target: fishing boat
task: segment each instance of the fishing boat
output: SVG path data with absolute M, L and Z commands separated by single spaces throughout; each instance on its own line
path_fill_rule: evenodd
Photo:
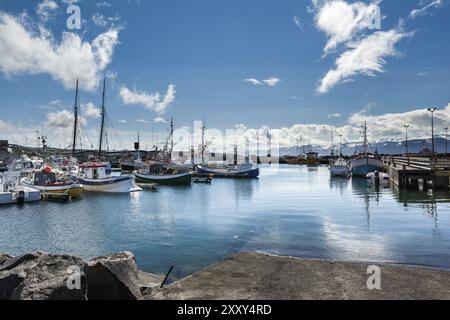
M 23 186 L 18 185 L 15 179 L 6 175 L 2 175 L 0 178 L 0 205 L 13 204 L 22 204 L 30 202 L 36 202 L 41 200 L 41 196 L 40 191 L 35 189 Z
M 341 158 L 339 158 L 333 162 L 330 167 L 330 175 L 333 177 L 349 177 L 351 173 L 348 164 L 345 159 Z
M 53 172 L 51 168 L 48 167 L 43 170 L 31 172 L 28 176 L 21 179 L 20 183 L 22 186 L 38 190 L 42 193 L 63 193 L 68 194 L 71 198 L 76 198 L 80 197 L 84 190 L 83 185 L 77 182 L 72 181 L 63 179 L 58 179 L 55 172 Z
M 109 163 L 87 163 L 80 165 L 79 181 L 83 184 L 84 189 L 89 192 L 119 193 L 126 193 L 142 191 L 142 188 L 138 187 L 134 182 L 133 176 L 129 175 L 112 176 L 110 168 L 108 171 Z
M 187 172 L 181 169 L 177 169 L 176 167 L 169 168 L 164 164 L 151 164 L 148 168 L 137 171 L 133 173 L 137 182 L 149 183 L 153 183 L 165 185 L 190 185 L 192 181 L 192 172 Z
M 353 176 L 357 177 L 361 177 L 365 178 L 369 173 L 376 171 L 381 171 L 383 167 L 383 164 L 381 160 L 377 159 L 374 155 L 369 153 L 368 150 L 367 127 L 367 123 L 365 123 L 363 127 L 363 136 L 364 140 L 363 145 L 364 151 L 352 159 L 350 168 Z
M 44 165 L 43 160 L 36 158 L 30 159 L 27 155 L 22 155 L 20 159 L 13 161 L 9 168 L 7 172 L 10 177 L 14 177 L 14 179 L 19 180 L 35 170 L 39 170 L 43 169 Z
M 135 143 L 135 153 L 133 159 L 124 160 L 120 161 L 120 165 L 121 171 L 129 172 L 133 172 L 137 170 L 143 169 L 145 164 L 142 160 L 141 156 L 140 147 L 140 136 L 138 133 L 138 142 Z
M 197 166 L 197 170 L 199 174 L 204 175 L 212 175 L 218 178 L 258 178 L 260 173 L 258 168 L 253 167 L 253 165 L 249 164 L 244 164 L 240 165 L 214 166 L 207 166 L 201 165 Z

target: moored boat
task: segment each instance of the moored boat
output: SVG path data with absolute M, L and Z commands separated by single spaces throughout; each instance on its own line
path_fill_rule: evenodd
M 351 167 L 350 167 L 353 177 L 361 177 L 365 178 L 369 173 L 377 171 L 381 171 L 383 167 L 382 161 L 378 159 L 373 155 L 368 152 L 369 145 L 367 135 L 367 123 L 365 123 L 363 127 L 363 140 L 364 138 L 363 144 L 364 152 L 354 157 L 351 161 Z
M 80 197 L 84 190 L 82 184 L 73 181 L 63 180 L 58 180 L 55 173 L 49 168 L 45 168 L 44 170 L 30 173 L 28 176 L 21 179 L 20 183 L 22 186 L 38 190 L 42 193 L 63 193 L 68 194 L 71 198 L 76 198 Z
M 258 168 L 253 167 L 253 165 L 249 164 L 244 164 L 242 165 L 235 165 L 219 167 L 206 166 L 202 165 L 197 166 L 197 170 L 199 174 L 206 175 L 212 175 L 219 178 L 223 177 L 224 178 L 258 178 L 260 173 Z
M 382 186 L 386 187 L 390 185 L 390 180 L 389 176 L 385 173 L 377 171 L 376 171 L 369 173 L 366 177 L 369 184 L 369 185 L 376 186 Z
M 330 175 L 333 177 L 349 177 L 351 172 L 349 168 L 348 163 L 343 158 L 339 158 L 332 163 L 330 167 Z
M 142 191 L 142 188 L 138 187 L 134 182 L 133 176 L 129 175 L 112 176 L 107 163 L 87 163 L 80 165 L 80 174 L 79 179 L 86 191 L 91 192 L 116 193 L 126 193 Z
M 0 178 L 0 205 L 13 204 L 22 204 L 30 202 L 37 202 L 41 200 L 41 196 L 40 191 L 35 189 L 23 186 L 17 185 L 16 181 L 12 180 L 6 175 L 2 175 Z
M 178 170 L 176 166 L 172 166 L 171 168 L 166 167 L 169 165 L 158 164 L 154 164 L 143 170 L 136 171 L 133 173 L 135 177 L 138 182 L 149 183 L 153 183 L 165 185 L 190 185 L 192 181 L 192 173 L 181 169 Z

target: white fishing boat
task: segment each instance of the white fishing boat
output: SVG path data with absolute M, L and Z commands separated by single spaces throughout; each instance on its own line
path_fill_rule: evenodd
M 80 165 L 80 171 L 79 180 L 83 185 L 85 191 L 92 192 L 115 193 L 126 193 L 142 191 L 140 187 L 135 184 L 133 176 L 129 175 L 112 176 L 107 163 L 87 163 Z
M 375 172 L 368 173 L 366 177 L 368 182 L 370 186 L 381 186 L 388 187 L 390 184 L 390 179 L 388 175 L 386 173 L 375 171 Z
M 332 163 L 330 167 L 330 175 L 333 177 L 349 177 L 351 173 L 349 166 L 345 159 L 341 158 L 339 158 Z
M 22 204 L 30 202 L 36 202 L 41 200 L 41 196 L 40 191 L 35 189 L 23 186 L 18 185 L 14 177 L 6 175 L 0 175 L 0 205 L 13 204 Z
M 23 155 L 20 159 L 13 161 L 9 168 L 7 172 L 9 176 L 13 179 L 19 180 L 21 178 L 26 176 L 30 173 L 34 171 L 43 169 L 44 165 L 43 160 L 36 158 L 30 159 L 27 155 Z

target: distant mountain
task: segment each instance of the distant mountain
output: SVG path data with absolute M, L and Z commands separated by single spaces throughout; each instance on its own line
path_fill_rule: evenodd
M 369 149 L 372 153 L 376 151 L 380 154 L 401 154 L 405 153 L 405 142 L 393 141 L 382 141 L 375 143 L 371 143 Z M 416 139 L 408 141 L 408 149 L 410 153 L 418 153 L 424 149 L 427 148 L 431 150 L 432 146 L 431 139 Z M 351 155 L 362 151 L 362 144 L 350 143 L 343 145 L 343 155 Z M 280 156 L 294 156 L 298 155 L 298 147 L 282 147 L 280 150 Z M 445 138 L 436 138 L 435 143 L 435 151 L 438 153 L 445 153 Z M 321 155 L 330 155 L 330 147 L 326 148 L 319 146 L 312 146 L 313 151 L 317 152 Z M 308 150 L 308 146 L 300 147 L 300 151 Z M 448 146 L 450 154 L 450 140 Z M 340 146 L 336 146 L 336 150 L 338 150 Z

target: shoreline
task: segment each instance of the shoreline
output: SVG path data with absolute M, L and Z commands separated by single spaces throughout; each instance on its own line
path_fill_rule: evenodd
M 330 260 L 306 259 L 265 254 L 256 252 L 243 252 L 234 254 L 226 259 L 160 288 L 164 276 L 138 271 L 135 256 L 129 251 L 96 258 L 86 262 L 75 257 L 38 252 L 17 257 L 13 257 L 0 253 L 0 300 L 377 300 L 381 299 L 396 300 L 426 300 L 431 299 L 450 300 L 450 271 L 430 267 L 384 263 L 346 262 Z M 79 281 L 80 289 L 72 290 L 67 289 L 67 283 L 72 281 L 75 274 L 66 272 L 75 265 L 79 268 Z M 379 288 L 368 288 L 369 279 L 372 275 L 370 265 L 379 268 Z

